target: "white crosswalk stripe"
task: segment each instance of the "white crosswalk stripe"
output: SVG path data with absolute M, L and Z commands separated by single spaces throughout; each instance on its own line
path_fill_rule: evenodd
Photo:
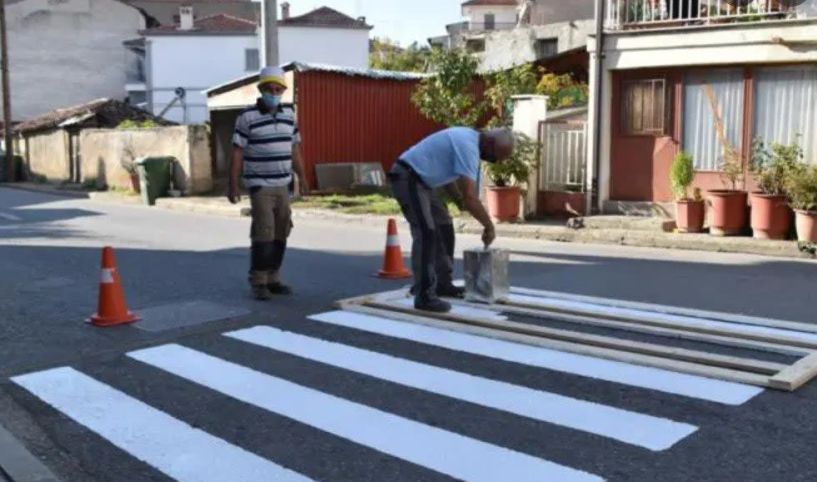
M 555 394 L 500 382 L 339 344 L 316 339 L 268 327 L 256 327 L 226 334 L 228 337 L 408 386 L 555 424 L 607 437 L 656 451 L 668 448 L 697 430 L 696 426 L 606 406 Z
M 762 388 L 648 367 L 634 365 L 483 337 L 426 326 L 344 311 L 336 311 L 309 317 L 314 320 L 326 323 L 440 347 L 448 349 L 592 378 L 730 405 L 741 405 L 762 392 Z
M 397 416 L 312 389 L 177 345 L 166 345 L 130 353 L 130 357 L 234 398 L 379 451 L 465 481 L 494 482 L 498 480 L 512 480 L 518 482 L 550 480 L 569 481 L 600 481 L 599 477 L 577 470 Z
M 371 449 L 394 458 L 393 463 L 410 465 L 468 482 L 526 481 L 603 481 L 602 477 L 567 462 L 547 460 L 549 450 L 526 453 L 493 442 L 493 438 L 460 433 L 459 421 L 441 428 L 423 418 L 418 420 L 336 395 L 332 388 L 323 388 L 322 371 L 330 378 L 342 371 L 364 375 L 355 382 L 377 389 L 385 399 L 412 388 L 421 401 L 428 393 L 446 398 L 425 398 L 445 410 L 465 409 L 495 412 L 495 423 L 510 421 L 508 414 L 554 425 L 534 425 L 530 437 L 549 441 L 555 427 L 584 434 L 584 440 L 626 445 L 632 450 L 665 451 L 696 434 L 699 425 L 630 410 L 623 399 L 612 406 L 512 383 L 501 378 L 493 379 L 395 355 L 388 344 L 371 349 L 322 338 L 321 331 L 342 331 L 348 335 L 364 333 L 443 349 L 438 360 L 476 354 L 495 364 L 511 362 L 520 365 L 522 370 L 544 374 L 551 370 L 587 378 L 590 384 L 618 383 L 678 396 L 678 404 L 690 403 L 690 398 L 738 406 L 763 391 L 759 388 L 584 356 L 352 312 L 329 312 L 310 317 L 319 334 L 308 335 L 269 326 L 258 326 L 225 333 L 212 348 L 217 353 L 236 353 L 237 343 L 255 346 L 253 356 L 241 355 L 244 361 L 268 353 L 264 366 L 281 354 L 294 356 L 288 370 L 310 362 L 311 382 L 297 382 L 253 368 L 256 362 L 239 363 L 182 345 L 170 344 L 131 352 L 129 369 L 137 372 L 134 381 L 157 369 L 170 375 L 159 379 L 160 386 L 191 382 L 216 397 L 241 402 L 262 410 L 272 418 L 279 417 L 316 429 L 308 437 L 334 436 L 331 443 Z M 220 427 L 231 420 L 222 413 L 202 413 L 190 422 L 184 412 L 167 413 L 120 390 L 116 381 L 110 386 L 74 368 L 62 367 L 12 378 L 13 382 L 77 423 L 141 461 L 179 481 L 249 481 L 304 482 L 316 477 L 309 465 L 286 458 L 292 454 L 277 451 L 270 461 L 245 443 L 217 437 L 195 427 Z M 297 463 L 297 471 L 286 468 Z
M 105 438 L 113 444 L 171 477 L 184 482 L 265 481 L 288 482 L 307 482 L 311 480 L 193 427 L 71 368 L 59 368 L 13 378 L 14 382 L 26 389 L 73 420 Z

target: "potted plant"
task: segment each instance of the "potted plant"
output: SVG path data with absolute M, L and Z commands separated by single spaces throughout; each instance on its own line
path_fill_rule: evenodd
M 700 192 L 697 188 L 692 199 L 688 195 L 688 190 L 694 179 L 694 164 L 693 159 L 687 152 L 680 152 L 675 158 L 671 167 L 670 176 L 672 188 L 676 198 L 676 224 L 679 232 L 688 233 L 700 233 L 703 229 L 705 209 L 703 201 L 700 197 Z
M 747 193 L 740 188 L 744 183 L 744 168 L 740 152 L 730 141 L 726 133 L 718 102 L 713 89 L 710 85 L 704 85 L 704 91 L 709 101 L 713 116 L 715 132 L 723 150 L 723 155 L 721 167 L 721 180 L 726 189 L 708 191 L 711 217 L 710 222 L 710 234 L 717 236 L 731 236 L 741 234 L 745 225 L 747 214 Z
M 817 166 L 799 162 L 795 168 L 790 171 L 787 177 L 786 189 L 790 199 L 791 206 L 795 211 L 798 240 L 802 242 L 817 243 Z
M 520 184 L 527 183 L 531 169 L 536 161 L 538 150 L 538 144 L 523 134 L 516 133 L 516 144 L 513 155 L 506 161 L 494 163 L 486 163 L 486 171 L 493 185 L 487 188 L 487 198 L 488 210 L 491 217 L 500 222 L 514 222 L 519 218 L 521 194 Z
M 752 172 L 760 191 L 752 193 L 750 198 L 751 210 L 751 225 L 754 237 L 758 239 L 786 239 L 791 227 L 792 215 L 786 194 L 786 184 L 789 174 L 801 161 L 803 157 L 803 151 L 796 142 L 790 145 L 772 144 L 770 148 L 760 139 L 756 139 L 753 144 L 751 166 Z

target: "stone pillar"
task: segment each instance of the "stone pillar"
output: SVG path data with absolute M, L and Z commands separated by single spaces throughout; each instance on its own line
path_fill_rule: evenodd
M 546 120 L 548 109 L 548 96 L 534 95 L 512 96 L 513 108 L 513 128 L 515 132 L 524 134 L 538 143 L 540 122 Z M 526 218 L 535 215 L 537 211 L 541 158 L 538 158 L 527 182 L 527 191 L 523 201 L 522 215 Z

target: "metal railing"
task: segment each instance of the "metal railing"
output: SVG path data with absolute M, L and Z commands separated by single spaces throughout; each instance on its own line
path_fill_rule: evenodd
M 513 30 L 517 25 L 516 23 L 500 22 L 491 23 L 481 22 L 458 22 L 460 23 L 451 24 L 447 26 L 449 34 L 477 33 L 504 30 Z
M 661 28 L 732 23 L 782 20 L 814 16 L 815 5 L 802 6 L 816 0 L 799 1 L 795 0 L 607 0 L 606 29 L 614 30 Z
M 540 123 L 539 137 L 542 148 L 541 153 L 540 178 L 539 182 L 540 190 L 549 191 L 557 191 L 568 190 L 580 192 L 584 190 L 586 184 L 587 166 L 587 122 L 580 122 L 545 121 Z

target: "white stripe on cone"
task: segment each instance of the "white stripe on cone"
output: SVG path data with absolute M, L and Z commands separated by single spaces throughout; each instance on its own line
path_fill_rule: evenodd
M 108 268 L 103 268 L 101 271 L 100 283 L 105 284 L 114 284 L 114 269 Z
M 400 240 L 398 235 L 388 235 L 387 237 L 387 241 L 386 245 L 389 247 L 400 246 Z

